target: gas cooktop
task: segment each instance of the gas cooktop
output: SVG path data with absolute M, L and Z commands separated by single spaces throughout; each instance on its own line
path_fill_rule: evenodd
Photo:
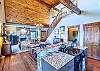
M 75 48 L 71 48 L 65 53 L 75 56 L 80 54 L 84 51 L 83 50 Z

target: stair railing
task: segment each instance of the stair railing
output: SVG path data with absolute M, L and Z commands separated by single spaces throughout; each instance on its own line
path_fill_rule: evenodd
M 62 18 L 62 17 L 70 15 L 73 14 L 74 12 L 67 8 L 67 7 L 63 7 L 63 8 L 61 8 L 61 10 L 58 12 L 57 16 L 55 18 L 50 26 L 49 26 L 49 29 L 47 30 L 47 35 L 46 35 L 45 41 L 49 36 Z M 76 0 L 72 0 L 72 3 L 74 3 L 77 6 L 77 1 Z M 67 8 L 67 12 L 62 12 L 63 9 Z M 76 2 L 75 1 L 76 1 Z M 69 12 L 69 13 L 68 13 Z

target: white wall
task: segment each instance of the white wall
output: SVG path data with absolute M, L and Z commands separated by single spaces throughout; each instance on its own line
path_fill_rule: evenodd
M 60 26 L 61 25 L 65 25 L 66 27 L 65 29 L 67 30 L 67 26 L 71 26 L 75 25 L 86 24 L 96 22 L 100 22 L 100 1 L 98 0 L 79 0 L 78 5 L 78 7 L 82 10 L 82 14 L 80 15 L 72 14 L 74 15 L 64 17 L 59 23 L 56 28 Z M 80 36 L 81 34 L 80 40 L 80 42 L 83 46 L 83 40 L 84 34 L 81 32 L 83 31 L 81 28 L 80 32 L 81 30 Z M 54 37 L 54 33 L 52 33 L 48 39 L 47 42 L 52 42 L 52 40 Z M 67 38 L 68 36 L 68 32 L 64 32 L 66 33 L 65 36 L 66 40 L 65 38 L 66 42 L 67 40 L 66 36 Z M 81 26 L 82 28 L 82 25 Z
M 80 15 L 73 15 L 69 17 L 66 17 L 62 19 L 62 23 L 65 23 L 69 25 L 81 24 L 85 24 L 93 22 L 97 22 L 100 21 L 100 6 L 99 5 L 100 1 L 98 0 L 79 0 L 79 5 L 78 5 L 81 10 L 85 12 L 81 12 L 83 13 Z

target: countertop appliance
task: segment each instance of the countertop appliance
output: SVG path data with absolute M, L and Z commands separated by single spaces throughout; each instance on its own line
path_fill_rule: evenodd
M 84 71 L 83 66 L 84 68 L 85 63 L 84 65 L 85 62 L 84 59 L 85 61 L 85 55 L 86 57 L 84 50 L 78 49 L 79 48 L 75 48 L 72 46 L 67 46 L 63 44 L 63 45 L 60 46 L 59 51 L 69 54 L 75 56 L 74 61 L 74 71 Z
M 83 50 L 75 48 L 71 48 L 65 53 L 75 56 L 74 61 L 74 71 L 84 71 L 83 67 L 84 63 L 83 65 L 84 61 L 83 63 L 85 56 L 85 54 Z

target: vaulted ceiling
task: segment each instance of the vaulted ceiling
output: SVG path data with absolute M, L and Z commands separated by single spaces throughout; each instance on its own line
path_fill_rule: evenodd
M 46 26 L 48 26 L 48 21 L 50 9 L 60 3 L 60 2 L 64 4 L 74 11 L 75 8 L 75 11 L 78 15 L 79 11 L 77 8 L 78 11 L 76 11 L 76 9 L 74 5 L 73 4 L 69 4 L 71 3 L 70 0 L 65 1 L 67 0 L 5 0 L 5 5 L 6 19 L 7 22 L 19 23 L 32 25 L 37 24 L 42 24 Z
M 36 23 L 39 24 L 49 25 L 48 24 L 48 14 L 52 6 L 53 6 L 58 3 L 58 0 L 5 0 L 5 5 L 6 17 L 6 21 L 9 22 L 19 23 L 28 24 L 32 25 Z

